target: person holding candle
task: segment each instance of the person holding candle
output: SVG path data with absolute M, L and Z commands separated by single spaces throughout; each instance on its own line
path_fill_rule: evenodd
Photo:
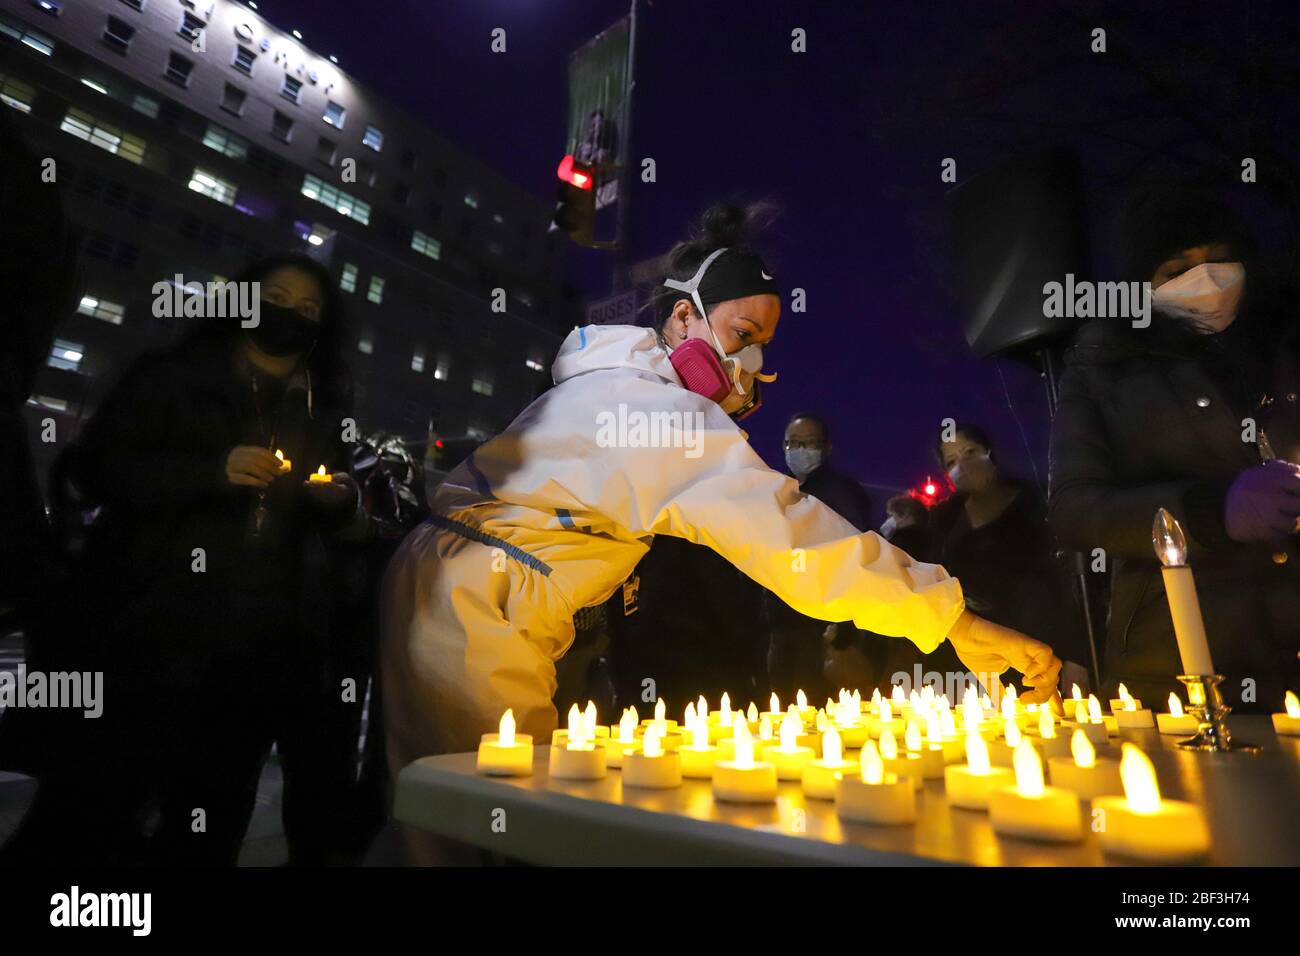
M 574 610 L 605 600 L 627 577 L 656 534 L 704 543 L 800 613 L 914 641 L 925 652 L 949 640 L 970 669 L 983 673 L 1020 669 L 1039 701 L 1054 691 L 1060 664 L 1046 645 L 968 612 L 959 583 L 938 566 L 921 563 L 871 532 L 861 532 L 789 478 L 765 465 L 736 422 L 757 407 L 761 385 L 772 380 L 761 364 L 781 319 L 781 288 L 767 263 L 749 244 L 749 212 L 721 205 L 707 212 L 697 233 L 673 249 L 666 278 L 654 297 L 655 327 L 588 326 L 569 333 L 552 368 L 557 384 L 528 407 L 503 434 L 481 446 L 438 487 L 430 519 L 407 538 L 388 570 L 383 661 L 385 712 L 392 772 L 427 754 L 469 751 L 510 706 L 523 731 L 546 740 L 559 720 L 554 706 L 555 664 L 572 643 Z
M 1050 521 L 1065 545 L 1085 550 L 1102 549 L 1112 576 L 1103 691 L 1111 698 L 1119 681 L 1148 706 L 1182 690 L 1175 677 L 1184 672 L 1166 593 L 1168 583 L 1152 550 L 1152 520 L 1163 507 L 1178 521 L 1187 537 L 1186 563 L 1193 573 L 1211 658 L 1227 703 L 1237 712 L 1267 712 L 1283 694 L 1300 649 L 1300 542 L 1295 533 L 1300 505 L 1300 329 L 1294 318 L 1294 295 L 1273 280 L 1246 227 L 1220 197 L 1185 183 L 1167 182 L 1134 193 L 1120 220 L 1120 279 L 1151 283 L 1151 309 L 1133 320 L 1096 319 L 1082 326 L 1066 356 L 1051 444 Z

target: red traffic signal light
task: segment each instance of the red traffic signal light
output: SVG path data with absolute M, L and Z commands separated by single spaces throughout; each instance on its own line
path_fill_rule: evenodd
M 593 189 L 593 177 L 591 168 L 578 165 L 571 154 L 566 154 L 557 168 L 557 175 L 559 179 L 580 189 L 589 190 Z

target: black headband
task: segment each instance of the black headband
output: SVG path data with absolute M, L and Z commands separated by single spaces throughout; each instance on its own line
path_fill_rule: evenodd
M 757 254 L 737 248 L 725 248 L 712 253 L 703 261 L 693 277 L 687 280 L 665 279 L 663 284 L 668 288 L 687 294 L 697 292 L 699 301 L 705 305 L 761 294 L 781 295 L 781 289 L 761 258 Z

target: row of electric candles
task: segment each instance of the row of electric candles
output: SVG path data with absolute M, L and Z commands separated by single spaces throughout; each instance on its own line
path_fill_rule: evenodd
M 319 466 L 318 471 L 309 475 L 308 480 L 315 483 L 331 483 L 332 477 L 326 470 L 323 464 Z M 286 458 L 281 450 L 277 449 L 274 456 L 280 461 L 279 469 L 282 474 L 288 473 L 292 468 L 292 461 Z

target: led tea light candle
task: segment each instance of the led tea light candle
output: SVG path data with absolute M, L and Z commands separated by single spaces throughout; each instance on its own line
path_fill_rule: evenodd
M 667 709 L 666 701 L 660 697 L 656 702 L 653 717 L 641 721 L 641 728 L 647 728 L 657 722 L 661 735 L 674 732 L 678 729 L 678 721 L 666 719 Z
M 874 689 L 867 709 L 870 714 L 878 716 L 882 697 L 878 687 Z
M 1049 760 L 1054 757 L 1066 757 L 1072 754 L 1070 739 L 1058 734 L 1056 722 L 1050 708 L 1044 708 L 1039 711 L 1037 728 L 1038 732 L 1038 746 L 1044 758 Z
M 870 737 L 870 729 L 860 710 L 860 704 L 849 698 L 841 700 L 835 707 L 833 722 L 840 734 L 844 747 L 856 749 L 862 747 Z
M 769 710 L 762 712 L 759 716 L 760 720 L 762 716 L 766 716 L 774 723 L 779 722 L 784 716 L 784 711 L 780 708 L 779 696 L 774 692 L 770 694 L 769 703 Z
M 1184 675 L 1215 675 L 1215 670 L 1210 653 L 1197 593 L 1191 569 L 1186 564 L 1186 544 L 1181 528 L 1166 509 L 1161 508 L 1157 513 L 1153 529 L 1153 541 L 1157 555 L 1162 563 L 1162 575 L 1174 627 L 1175 635 Z
M 624 786 L 651 789 L 668 789 L 681 786 L 683 777 L 680 758 L 677 751 L 667 751 L 663 748 L 661 734 L 657 725 L 652 725 L 646 730 L 640 751 L 625 754 L 622 770 L 622 781 Z
M 841 736 L 834 726 L 828 726 L 822 738 L 822 756 L 809 762 L 803 769 L 801 782 L 804 794 L 808 797 L 818 799 L 834 799 L 837 782 L 840 776 L 857 773 L 859 769 L 859 761 L 844 759 Z
M 322 464 L 315 473 L 309 474 L 309 482 L 314 483 L 332 483 L 332 476 L 326 470 L 325 466 Z
M 735 757 L 731 760 L 721 760 L 714 767 L 712 790 L 715 799 L 725 802 L 754 803 L 774 802 L 777 791 L 777 773 L 774 764 L 754 760 L 752 735 L 743 719 L 735 721 L 733 735 Z
M 855 822 L 886 825 L 901 825 L 915 822 L 917 814 L 915 787 L 908 778 L 900 778 L 886 770 L 886 762 L 881 756 L 874 741 L 868 740 L 862 749 L 860 774 L 842 774 L 836 786 L 835 803 L 839 817 Z
M 584 711 L 579 714 L 576 704 L 572 705 L 568 713 L 566 728 L 560 728 L 553 731 L 552 740 L 552 746 L 563 747 L 571 737 L 576 721 L 581 721 L 585 730 L 586 737 L 601 745 L 608 739 L 611 730 L 606 726 L 597 724 L 597 714 L 594 702 L 589 700 Z
M 885 772 L 910 781 L 914 789 L 920 789 L 922 785 L 922 775 L 918 755 L 910 752 L 899 753 L 896 739 L 890 731 L 885 731 L 881 736 L 877 753 L 882 761 Z M 867 741 L 874 745 L 875 741 Z M 859 758 L 861 763 L 862 757 L 860 753 Z
M 788 781 L 801 780 L 804 767 L 813 761 L 816 755 L 812 747 L 800 746 L 798 742 L 800 736 L 801 724 L 797 717 L 787 714 L 780 724 L 779 743 L 763 750 L 760 755 L 764 761 L 771 763 L 777 768 L 778 779 Z
M 1142 703 L 1140 700 L 1133 698 L 1124 683 L 1120 683 L 1117 690 L 1118 698 L 1110 700 L 1110 708 L 1112 713 L 1116 714 L 1121 710 L 1129 709 L 1138 710 L 1142 709 Z M 1132 709 L 1127 706 L 1131 700 L 1134 705 Z
M 1068 790 L 1045 786 L 1041 759 L 1029 738 L 1025 737 L 1018 743 L 1014 756 L 1015 786 L 992 790 L 989 795 L 990 821 L 995 833 L 1049 842 L 1076 842 L 1082 840 L 1084 834 L 1079 797 Z
M 756 726 L 760 718 L 760 715 L 756 704 L 752 700 L 746 711 L 746 718 L 747 722 L 751 727 Z
M 1156 714 L 1157 727 L 1161 734 L 1193 734 L 1197 732 L 1199 722 L 1195 716 L 1185 713 L 1182 703 L 1176 693 L 1171 692 L 1168 699 L 1169 712 Z
M 613 768 L 621 768 L 627 755 L 639 751 L 643 745 L 641 740 L 635 736 L 639 721 L 635 706 L 624 710 L 618 729 L 617 736 L 611 735 L 605 746 L 607 765 Z
M 279 470 L 281 474 L 291 472 L 292 464 L 291 460 L 286 458 L 281 450 L 277 449 L 274 456 L 279 460 Z
M 902 735 L 906 728 L 903 720 L 894 716 L 894 706 L 891 700 L 882 700 L 880 706 L 880 712 L 878 717 L 868 720 L 868 729 L 871 736 L 879 739 L 883 737 L 885 733 L 889 733 L 896 737 Z
M 589 705 L 589 714 L 583 715 L 574 703 L 569 710 L 569 724 L 566 741 L 562 744 L 552 746 L 548 775 L 556 779 L 589 780 L 603 779 L 607 774 L 606 750 L 603 744 L 595 740 L 595 713 L 594 704 Z
M 1023 736 L 1018 723 L 1014 718 L 1003 718 L 1004 732 L 1002 740 L 994 740 L 990 742 L 990 753 L 991 761 L 994 766 L 1009 768 L 1014 767 L 1014 753 Z
M 1127 696 L 1123 701 L 1123 708 L 1114 712 L 1117 728 L 1130 729 L 1148 729 L 1155 726 L 1154 716 L 1150 710 L 1140 707 L 1140 701 Z
M 1076 728 L 1084 733 L 1094 746 L 1104 746 L 1107 742 L 1110 729 L 1101 710 L 1100 703 L 1094 695 L 1089 695 L 1087 702 L 1087 711 L 1086 716 L 1078 721 Z
M 1108 758 L 1097 758 L 1091 740 L 1077 727 L 1070 738 L 1071 757 L 1054 757 L 1048 760 L 1049 775 L 1053 786 L 1073 792 L 1085 800 L 1093 800 L 1103 795 L 1123 793 L 1118 761 Z
M 501 717 L 498 734 L 482 734 L 477 756 L 476 770 L 481 774 L 507 776 L 524 776 L 532 773 L 533 753 L 533 740 L 530 734 L 516 734 L 516 725 L 512 710 L 508 708 Z
M 1284 699 L 1284 712 L 1272 714 L 1272 722 L 1276 735 L 1293 736 L 1300 735 L 1300 700 L 1294 692 L 1286 691 Z
M 1124 796 L 1102 796 L 1093 801 L 1094 817 L 1098 819 L 1098 837 L 1104 851 L 1118 856 L 1165 863 L 1191 861 L 1204 856 L 1210 848 L 1210 836 L 1203 812 L 1193 803 L 1161 799 L 1153 765 L 1145 753 L 1133 744 L 1123 743 L 1120 767 Z
M 715 765 L 720 758 L 720 751 L 718 747 L 710 744 L 707 718 L 698 714 L 693 714 L 693 722 L 688 731 L 690 743 L 678 749 L 682 775 L 688 778 L 711 778 Z
M 945 758 L 942 744 L 937 742 L 923 741 L 919 722 L 910 721 L 905 734 L 905 745 L 909 756 L 916 755 L 916 775 L 923 779 L 941 779 L 944 774 Z
M 945 788 L 948 800 L 952 806 L 978 810 L 987 810 L 989 793 L 995 788 L 1013 786 L 1015 777 L 1012 770 L 1005 768 L 995 768 L 990 765 L 987 743 L 979 733 L 968 733 L 965 740 L 966 763 L 962 765 L 951 765 L 944 768 Z
M 945 765 L 961 763 L 965 757 L 965 745 L 964 736 L 957 733 L 951 710 L 941 709 L 936 713 L 932 713 L 927 721 L 925 734 L 927 742 L 939 746 L 942 750 Z

